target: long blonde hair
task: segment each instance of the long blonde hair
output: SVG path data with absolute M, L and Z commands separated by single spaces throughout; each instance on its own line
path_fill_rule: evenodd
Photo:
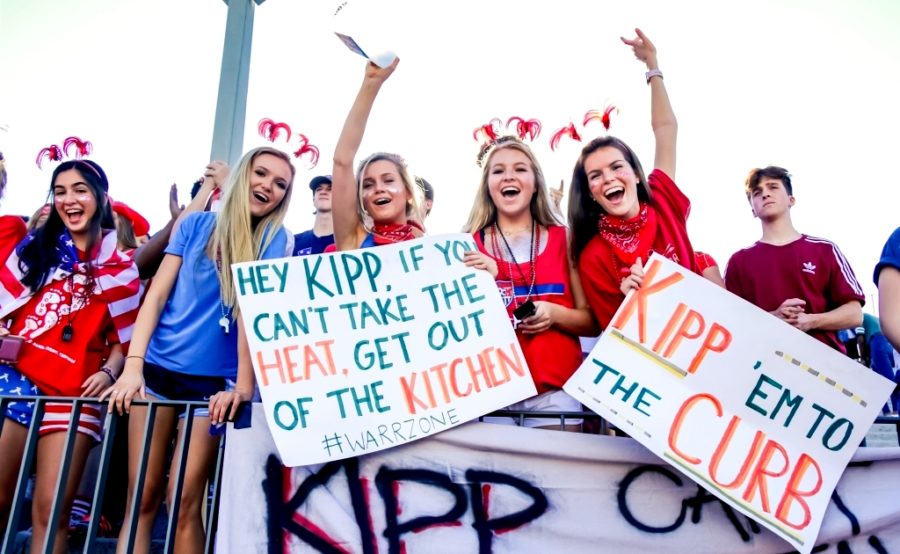
M 482 172 L 479 187 L 474 199 L 468 220 L 463 229 L 467 233 L 473 233 L 487 227 L 495 222 L 497 217 L 497 210 L 491 198 L 488 183 L 491 160 L 495 153 L 503 149 L 512 149 L 523 153 L 528 159 L 535 177 L 535 192 L 530 201 L 530 212 L 535 222 L 546 227 L 554 225 L 564 225 L 564 223 L 551 207 L 552 205 L 542 169 L 530 148 L 520 140 L 510 135 L 499 139 L 493 144 L 482 165 Z
M 288 155 L 280 150 L 266 146 L 252 149 L 244 155 L 230 175 L 224 188 L 225 194 L 221 211 L 217 215 L 214 229 L 207 246 L 206 252 L 210 259 L 216 261 L 217 253 L 221 254 L 221 270 L 218 276 L 223 304 L 233 309 L 233 317 L 237 317 L 238 310 L 235 289 L 230 268 L 232 264 L 257 260 L 269 246 L 277 234 L 283 231 L 283 221 L 287 211 L 292 193 L 295 170 Z M 281 203 L 253 226 L 250 208 L 250 180 L 253 163 L 257 157 L 264 154 L 269 154 L 284 160 L 291 169 L 291 179 Z
M 372 163 L 383 160 L 390 162 L 394 165 L 403 183 L 409 198 L 406 207 L 405 212 L 407 219 L 414 219 L 420 223 L 423 219 L 424 192 L 414 181 L 410 175 L 405 161 L 400 155 L 384 152 L 377 152 L 364 159 L 358 164 L 356 177 L 358 197 L 357 207 L 360 219 L 365 227 L 371 231 L 372 218 L 365 210 L 363 202 L 362 183 L 365 172 Z

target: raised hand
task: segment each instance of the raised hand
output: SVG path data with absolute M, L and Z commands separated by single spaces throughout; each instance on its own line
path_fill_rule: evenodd
M 230 172 L 230 167 L 225 163 L 221 161 L 214 161 L 206 166 L 204 173 L 204 178 L 211 178 L 216 188 L 221 188 L 226 180 Z
M 637 36 L 631 40 L 624 37 L 620 37 L 623 43 L 631 47 L 636 58 L 646 64 L 648 69 L 658 69 L 657 56 L 656 48 L 646 35 L 639 29 L 639 28 L 635 28 L 635 32 Z
M 180 205 L 178 201 L 178 197 L 177 184 L 173 183 L 170 188 L 169 195 L 169 206 L 170 214 L 172 219 L 176 219 L 184 209 L 184 205 Z
M 398 56 L 391 64 L 386 67 L 382 68 L 371 62 L 366 63 L 365 80 L 376 82 L 380 84 L 387 80 L 394 71 L 399 63 L 400 60 Z
M 556 207 L 561 209 L 561 202 L 563 197 L 564 189 L 564 180 L 561 178 L 559 188 L 550 187 L 549 192 L 552 200 Z

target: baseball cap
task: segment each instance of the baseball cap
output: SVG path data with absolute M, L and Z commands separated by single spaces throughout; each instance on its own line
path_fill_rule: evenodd
M 311 191 L 315 191 L 318 187 L 324 184 L 332 184 L 332 175 L 324 175 L 315 177 L 310 181 L 309 186 Z

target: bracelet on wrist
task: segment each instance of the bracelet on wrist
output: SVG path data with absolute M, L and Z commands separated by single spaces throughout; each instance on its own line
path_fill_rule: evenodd
M 651 69 L 645 73 L 646 80 L 648 84 L 649 84 L 652 78 L 657 76 L 661 78 L 661 79 L 664 78 L 663 73 L 658 69 Z
M 117 380 L 112 371 L 109 367 L 101 367 L 100 370 L 102 372 L 109 376 L 112 382 L 115 383 Z
M 128 359 L 136 358 L 134 359 L 139 359 L 143 361 L 145 360 L 144 356 L 134 355 L 129 355 L 125 357 L 126 361 Z

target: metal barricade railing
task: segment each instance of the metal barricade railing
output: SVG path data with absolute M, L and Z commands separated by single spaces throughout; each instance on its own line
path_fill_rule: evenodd
M 477 419 L 483 421 L 493 418 L 510 418 L 519 426 L 524 426 L 526 419 L 546 419 L 548 423 L 547 427 L 553 425 L 556 419 L 559 423 L 559 429 L 564 430 L 567 426 L 567 420 L 581 420 L 594 423 L 595 427 L 590 432 L 597 434 L 608 434 L 610 427 L 607 421 L 597 414 L 589 411 L 551 411 L 539 412 L 520 410 L 498 410 Z
M 35 459 L 40 425 L 48 402 L 71 404 L 72 410 L 66 434 L 52 507 L 44 540 L 44 553 L 52 553 L 64 498 L 63 491 L 70 469 L 70 457 L 74 446 L 78 419 L 82 405 L 99 403 L 94 398 L 80 398 L 29 396 L 13 397 L 0 395 L 0 434 L 6 419 L 3 415 L 9 402 L 34 402 L 33 418 L 28 430 L 6 528 L 0 547 L 0 552 L 11 552 L 15 544 L 25 503 L 26 490 Z M 134 400 L 132 405 L 147 405 L 147 413 L 135 486 L 130 510 L 126 515 L 123 526 L 129 528 L 125 551 L 132 551 L 145 480 L 146 470 L 156 413 L 160 407 L 186 408 L 187 412 L 180 440 L 174 453 L 180 460 L 174 475 L 169 476 L 175 483 L 173 500 L 168 508 L 168 518 L 163 549 L 166 553 L 174 552 L 174 541 L 190 441 L 194 411 L 208 405 L 204 402 Z M 100 458 L 89 521 L 85 537 L 85 551 L 89 551 L 97 539 L 114 440 L 122 417 L 115 413 L 107 413 L 104 419 Z M 219 484 L 222 470 L 224 443 L 220 445 L 213 474 L 210 478 L 213 489 L 207 512 L 205 553 L 212 552 L 214 546 Z M 100 406 L 105 412 L 105 402 Z
M 40 424 L 48 402 L 57 403 L 70 403 L 73 407 L 66 435 L 51 513 L 44 542 L 44 552 L 51 554 L 63 503 L 62 486 L 67 481 L 70 468 L 68 461 L 74 445 L 77 426 L 76 421 L 82 406 L 97 403 L 96 399 L 30 396 L 16 397 L 0 395 L 0 434 L 5 424 L 4 413 L 9 402 L 34 402 L 34 414 L 28 430 L 5 534 L 0 545 L 0 552 L 13 551 L 25 502 L 26 490 L 36 455 Z M 162 407 L 184 407 L 187 411 L 184 426 L 174 454 L 181 459 L 175 474 L 168 476 L 175 481 L 174 500 L 168 508 L 168 518 L 163 552 L 174 552 L 174 540 L 176 531 L 194 411 L 207 405 L 203 402 L 165 401 L 137 401 L 132 404 L 148 406 L 131 507 L 122 525 L 128 528 L 125 551 L 132 551 L 145 481 L 145 476 L 157 410 Z M 115 413 L 108 413 L 104 419 L 99 465 L 85 541 L 85 552 L 90 551 L 98 538 L 99 525 L 114 442 L 122 417 Z M 521 426 L 527 418 L 547 419 L 551 423 L 557 420 L 561 429 L 566 429 L 567 421 L 578 420 L 591 423 L 593 433 L 607 434 L 610 428 L 607 422 L 597 414 L 589 411 L 535 412 L 511 410 L 499 410 L 480 418 L 512 418 Z M 205 552 L 213 552 L 216 531 L 224 448 L 224 440 L 219 448 L 214 471 L 210 479 L 212 492 L 208 499 Z M 874 423 L 893 425 L 897 431 L 900 444 L 900 416 L 879 416 Z
M 897 438 L 898 446 L 900 446 L 900 415 L 894 414 L 895 415 L 881 416 L 877 417 L 874 424 L 884 424 L 893 425 L 895 433 L 897 434 Z

